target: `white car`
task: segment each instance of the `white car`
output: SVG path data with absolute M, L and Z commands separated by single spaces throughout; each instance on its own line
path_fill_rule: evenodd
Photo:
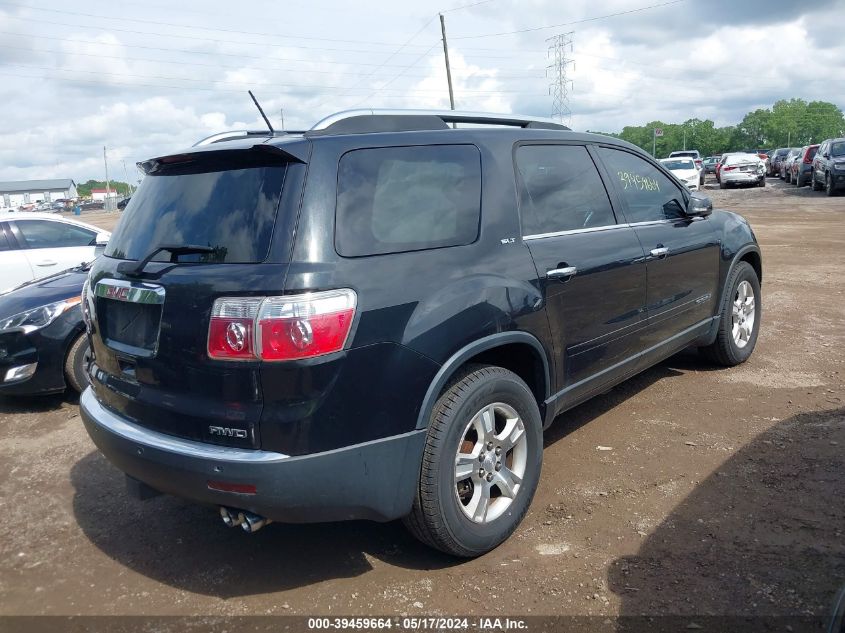
M 758 155 L 746 153 L 729 154 L 725 159 L 720 169 L 719 188 L 724 189 L 732 185 L 746 184 L 761 187 L 765 187 L 765 174 L 766 170 L 765 163 Z
M 35 213 L 0 213 L 0 293 L 26 282 L 40 278 L 93 260 L 110 238 L 110 233 L 90 225 L 51 214 Z
M 660 162 L 691 190 L 697 192 L 700 188 L 700 171 L 697 167 L 693 158 L 689 157 L 673 157 L 671 158 L 661 159 Z

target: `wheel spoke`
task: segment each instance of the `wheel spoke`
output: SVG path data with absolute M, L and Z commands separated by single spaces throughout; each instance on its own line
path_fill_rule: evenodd
M 476 468 L 477 462 L 477 458 L 465 453 L 459 453 L 456 460 L 455 477 L 456 482 L 459 482 L 471 477 Z
M 485 441 L 491 439 L 495 434 L 495 412 L 493 406 L 488 406 L 480 412 L 479 416 L 483 433 L 482 437 Z
M 516 488 L 521 482 L 521 478 L 508 468 L 504 466 L 495 475 L 492 483 L 496 484 L 503 496 L 513 499 L 516 494 Z
M 485 483 L 483 484 L 477 484 L 474 489 L 473 494 L 465 509 L 468 513 L 475 521 L 482 522 L 485 520 L 490 503 L 490 494 L 489 485 Z
M 520 440 L 524 434 L 524 428 L 520 419 L 518 418 L 511 418 L 506 421 L 506 425 L 502 432 L 497 438 L 501 444 L 502 450 L 506 453 L 514 447 Z

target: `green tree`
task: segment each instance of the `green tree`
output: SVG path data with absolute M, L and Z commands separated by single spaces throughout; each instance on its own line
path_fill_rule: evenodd
M 84 183 L 77 184 L 77 191 L 80 197 L 90 197 L 92 189 L 106 189 L 106 181 L 89 180 Z M 110 180 L 109 182 L 109 186 L 112 191 L 116 191 L 120 196 L 128 196 L 130 191 L 130 186 L 126 183 L 120 181 Z

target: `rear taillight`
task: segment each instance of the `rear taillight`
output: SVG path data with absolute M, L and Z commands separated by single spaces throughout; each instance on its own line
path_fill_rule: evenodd
M 811 164 L 812 162 L 812 158 L 808 152 L 804 157 L 803 159 L 803 163 L 806 164 Z
M 249 297 L 242 298 L 220 298 L 215 301 L 212 309 L 207 347 L 210 358 L 237 360 L 255 360 L 255 321 L 263 298 Z
M 725 171 L 730 171 L 736 169 L 736 166 L 724 166 L 721 168 Z
M 349 289 L 327 291 L 286 296 L 237 298 L 220 298 L 215 301 L 209 329 L 208 352 L 210 357 L 221 359 L 283 361 L 314 357 L 342 350 L 348 337 L 354 316 L 357 300 L 355 292 Z

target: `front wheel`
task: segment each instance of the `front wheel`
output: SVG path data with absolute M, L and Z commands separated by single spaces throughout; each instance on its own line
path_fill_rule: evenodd
M 475 557 L 492 550 L 511 535 L 525 515 L 538 485 L 542 462 L 542 423 L 537 403 L 529 387 L 515 374 L 503 368 L 473 364 L 460 373 L 444 390 L 434 407 L 428 430 L 418 486 L 412 510 L 403 521 L 412 534 L 426 544 L 454 556 Z
M 83 333 L 74 340 L 68 351 L 65 362 L 65 373 L 66 381 L 73 390 L 80 394 L 89 385 L 89 381 L 86 370 L 91 356 L 89 343 L 87 335 Z
M 734 366 L 744 362 L 752 355 L 759 333 L 761 310 L 761 296 L 759 279 L 753 267 L 746 262 L 739 262 L 731 272 L 726 283 L 726 291 L 719 317 L 719 324 L 716 339 L 711 345 L 699 349 L 712 362 L 725 366 Z
M 822 184 L 818 182 L 818 181 L 815 176 L 815 172 L 811 177 L 811 182 L 812 190 L 815 191 L 820 191 L 824 188 Z
M 825 192 L 828 197 L 835 195 L 835 189 L 833 179 L 828 172 L 825 176 Z

